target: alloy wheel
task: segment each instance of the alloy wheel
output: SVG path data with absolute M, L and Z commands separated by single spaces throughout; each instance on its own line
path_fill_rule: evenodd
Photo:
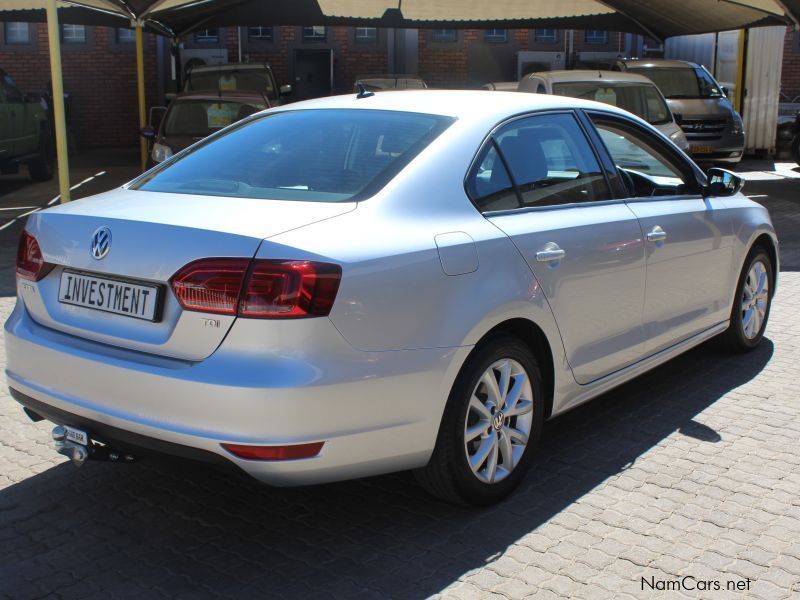
M 495 362 L 483 373 L 471 395 L 464 427 L 464 445 L 468 463 L 474 475 L 484 483 L 495 483 L 507 477 L 518 464 L 528 444 L 533 418 L 533 393 L 530 377 L 520 363 L 512 359 L 502 359 Z
M 757 260 L 751 266 L 744 283 L 741 302 L 741 315 L 743 332 L 745 337 L 751 340 L 758 337 L 765 319 L 769 298 L 769 283 L 766 266 L 761 260 Z

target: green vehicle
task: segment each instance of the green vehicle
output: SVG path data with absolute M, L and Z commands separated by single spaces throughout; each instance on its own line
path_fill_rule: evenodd
M 23 95 L 10 76 L 0 67 L 0 174 L 13 174 L 18 172 L 20 165 L 26 164 L 32 179 L 36 181 L 44 181 L 52 178 L 54 171 L 53 139 L 47 113 L 36 97 Z

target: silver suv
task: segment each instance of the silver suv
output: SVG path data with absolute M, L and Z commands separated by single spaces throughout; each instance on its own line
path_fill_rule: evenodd
M 645 75 L 657 85 L 665 97 L 672 112 L 688 139 L 691 155 L 699 162 L 725 163 L 731 165 L 736 164 L 741 160 L 744 148 L 745 137 L 742 119 L 728 99 L 725 90 L 704 67 L 691 62 L 675 60 L 657 59 L 638 60 L 634 59 L 618 59 L 612 69 Z

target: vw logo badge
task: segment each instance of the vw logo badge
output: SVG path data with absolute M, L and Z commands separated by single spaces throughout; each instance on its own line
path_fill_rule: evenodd
M 110 249 L 111 239 L 111 232 L 109 228 L 104 226 L 97 229 L 92 236 L 90 251 L 93 258 L 97 260 L 103 259 L 108 253 Z

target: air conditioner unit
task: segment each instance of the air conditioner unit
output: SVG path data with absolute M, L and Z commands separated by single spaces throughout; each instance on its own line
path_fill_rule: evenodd
M 562 70 L 566 67 L 565 54 L 561 52 L 528 51 L 522 51 L 517 53 L 517 80 L 530 73 L 542 71 Z

